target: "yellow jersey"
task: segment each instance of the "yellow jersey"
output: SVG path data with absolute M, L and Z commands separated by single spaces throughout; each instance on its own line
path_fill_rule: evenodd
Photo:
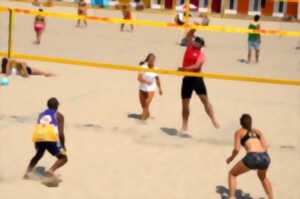
M 47 114 L 48 115 L 42 115 L 44 116 L 40 117 L 38 123 L 34 132 L 33 131 L 32 140 L 34 142 L 57 142 L 58 140 L 58 129 L 56 125 L 53 122 L 52 118 L 54 119 L 52 116 Z

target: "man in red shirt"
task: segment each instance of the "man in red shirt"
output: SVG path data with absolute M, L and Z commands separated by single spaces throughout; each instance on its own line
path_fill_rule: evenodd
M 193 89 L 196 92 L 203 104 L 206 112 L 210 118 L 215 128 L 219 128 L 219 125 L 215 119 L 213 110 L 212 106 L 208 100 L 206 87 L 202 77 L 189 77 L 187 76 L 183 78 L 181 93 L 182 101 L 182 113 L 183 121 L 181 130 L 186 131 L 188 127 L 189 109 L 190 100 L 192 95 Z M 192 28 L 188 33 L 186 38 L 187 42 L 187 48 L 184 56 L 183 63 L 183 67 L 177 69 L 181 71 L 194 72 L 201 72 L 202 67 L 205 61 L 205 56 L 201 49 L 205 46 L 205 42 L 203 38 L 199 37 L 195 37 L 194 34 L 196 30 Z

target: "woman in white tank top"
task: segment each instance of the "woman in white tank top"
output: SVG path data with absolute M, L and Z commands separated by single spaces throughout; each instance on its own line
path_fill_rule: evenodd
M 160 80 L 158 74 L 153 72 L 141 72 L 139 73 L 138 74 L 138 81 L 140 82 L 139 91 L 139 95 L 140 101 L 143 111 L 141 116 L 141 120 L 145 120 L 150 117 L 150 114 L 149 107 L 154 95 L 157 86 L 159 90 L 159 94 L 162 95 L 163 93 L 161 87 Z M 155 59 L 155 55 L 151 53 L 146 57 L 147 58 L 143 61 L 139 64 L 143 67 L 141 68 L 157 69 L 154 65 Z

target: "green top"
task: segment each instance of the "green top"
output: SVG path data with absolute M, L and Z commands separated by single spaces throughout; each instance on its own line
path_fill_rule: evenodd
M 256 33 L 249 33 L 248 36 L 248 41 L 250 41 L 254 42 L 258 41 L 258 35 L 260 34 Z M 258 28 L 257 29 L 258 23 L 254 22 L 252 22 L 249 26 L 248 28 L 250 29 L 254 29 L 257 30 Z

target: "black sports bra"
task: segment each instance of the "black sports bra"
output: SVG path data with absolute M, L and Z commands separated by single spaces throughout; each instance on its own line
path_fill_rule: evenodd
M 248 130 L 246 134 L 241 140 L 241 144 L 244 146 L 247 140 L 251 138 L 255 138 L 260 139 L 260 136 L 258 134 L 251 130 Z

